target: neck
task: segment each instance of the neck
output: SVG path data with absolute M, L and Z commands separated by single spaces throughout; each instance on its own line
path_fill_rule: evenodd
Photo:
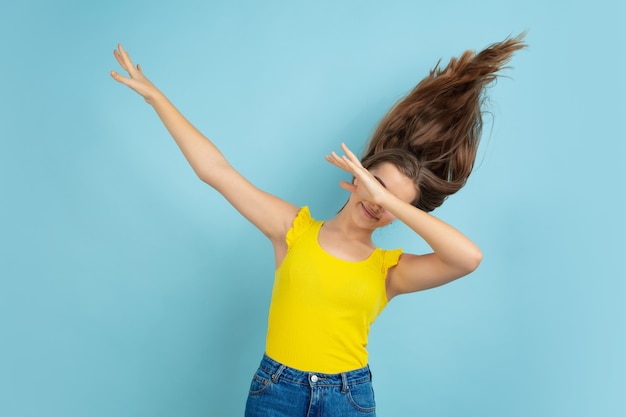
M 372 242 L 372 236 L 374 229 L 366 229 L 358 226 L 353 220 L 347 207 L 345 207 L 333 218 L 324 222 L 324 226 L 344 236 L 349 240 L 356 240 L 364 242 L 368 244 Z

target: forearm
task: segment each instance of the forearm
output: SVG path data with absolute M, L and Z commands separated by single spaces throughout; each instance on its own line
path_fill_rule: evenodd
M 185 157 L 198 177 L 210 185 L 213 183 L 221 168 L 229 167 L 228 162 L 218 148 L 186 119 L 182 113 L 180 113 L 164 94 L 157 90 L 146 101 L 153 106 L 157 114 L 179 147 Z
M 478 265 L 482 258 L 481 251 L 472 241 L 459 231 L 450 225 L 435 217 L 389 194 L 382 205 L 399 220 L 404 223 L 426 241 L 442 262 L 466 271 L 473 271 Z
M 143 97 L 148 104 L 152 105 L 165 126 L 172 136 L 183 153 L 185 157 L 199 178 L 216 188 L 220 179 L 226 171 L 235 172 L 215 145 L 191 124 L 156 87 L 153 83 L 146 78 L 140 65 L 135 66 L 120 43 L 117 48 L 114 52 L 114 56 L 122 68 L 127 71 L 129 76 L 125 77 L 115 71 L 111 71 L 111 76 L 117 81 L 129 87 Z

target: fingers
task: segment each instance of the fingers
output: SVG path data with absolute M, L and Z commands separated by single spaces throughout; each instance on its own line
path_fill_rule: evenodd
M 128 81 L 130 81 L 130 78 L 122 76 L 122 75 L 115 71 L 111 71 L 110 74 L 112 77 L 114 79 L 119 82 L 123 84 L 128 85 Z
M 118 49 L 114 50 L 114 55 L 117 61 L 124 70 L 132 77 L 135 70 L 141 72 L 140 66 L 138 64 L 136 69 L 134 66 L 127 51 L 123 48 L 122 43 L 118 44 Z
M 348 172 L 353 172 L 353 170 L 349 163 L 350 161 L 346 159 L 345 158 L 344 160 L 345 156 L 341 157 L 339 156 L 333 151 L 330 156 L 326 156 L 325 159 L 329 162 L 338 167 Z
M 341 158 L 335 157 L 341 159 L 342 163 L 350 168 L 350 172 L 351 171 L 356 174 L 356 171 L 365 170 L 362 165 L 358 157 L 349 149 L 345 143 L 341 143 L 341 146 L 346 155 L 343 155 Z
M 127 63 L 126 63 L 124 58 L 119 50 L 115 49 L 117 50 L 114 50 L 114 55 L 116 59 L 116 60 L 121 67 L 123 69 L 128 72 L 129 69 Z
M 115 57 L 117 62 L 118 62 L 121 67 L 125 69 L 125 65 L 121 56 L 117 49 L 113 51 Z
M 331 152 L 331 156 L 326 156 L 326 160 L 336 166 L 355 175 L 358 175 L 359 171 L 367 171 L 363 167 L 360 161 L 356 155 L 349 149 L 345 143 L 341 143 L 341 146 L 346 155 L 338 156 L 335 152 Z
M 134 68 L 132 62 L 128 53 L 123 47 L 120 42 L 120 44 L 118 44 L 119 54 L 126 67 L 125 69 L 128 68 Z
M 352 192 L 356 192 L 357 188 L 358 187 L 354 184 L 343 180 L 339 184 L 341 188 L 352 193 Z
M 357 156 L 343 142 L 341 146 L 346 155 L 339 156 L 336 152 L 331 152 L 330 156 L 325 157 L 326 160 L 336 166 L 350 173 L 354 176 L 354 182 L 352 183 L 345 181 L 340 181 L 340 187 L 347 191 L 354 193 L 359 192 L 362 197 L 367 199 L 372 198 L 378 187 L 382 187 L 379 183 L 366 168 L 364 168 Z
M 111 71 L 110 75 L 117 81 L 124 84 L 129 87 L 136 89 L 137 85 L 137 81 L 144 82 L 145 80 L 141 66 L 138 64 L 134 66 L 127 51 L 123 47 L 121 43 L 119 43 L 117 48 L 113 51 L 115 58 L 123 70 L 125 70 L 128 74 L 128 78 L 115 71 Z
M 360 165 L 360 162 L 357 156 L 349 149 L 345 143 L 341 143 L 341 146 L 350 161 L 357 165 Z

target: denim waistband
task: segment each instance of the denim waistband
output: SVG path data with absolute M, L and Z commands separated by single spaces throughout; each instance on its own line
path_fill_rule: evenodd
M 260 367 L 271 376 L 273 383 L 283 378 L 292 382 L 304 385 L 308 385 L 341 386 L 345 388 L 349 385 L 363 383 L 371 381 L 371 374 L 369 366 L 346 372 L 334 374 L 330 374 L 314 372 L 307 372 L 295 369 L 282 364 L 276 361 L 265 354 L 261 362 Z

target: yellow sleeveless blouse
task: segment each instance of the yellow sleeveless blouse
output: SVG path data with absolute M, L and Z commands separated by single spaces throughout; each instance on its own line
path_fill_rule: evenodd
M 307 206 L 301 208 L 286 238 L 288 249 L 286 256 L 276 271 L 269 314 L 266 344 L 266 354 L 277 361 L 296 369 L 324 373 L 339 373 L 361 368 L 367 365 L 368 354 L 366 349 L 370 326 L 387 303 L 385 281 L 388 269 L 397 265 L 402 249 L 388 250 L 376 248 L 368 258 L 359 262 L 346 261 L 335 257 L 324 251 L 318 243 L 318 234 L 323 222 L 312 218 Z

